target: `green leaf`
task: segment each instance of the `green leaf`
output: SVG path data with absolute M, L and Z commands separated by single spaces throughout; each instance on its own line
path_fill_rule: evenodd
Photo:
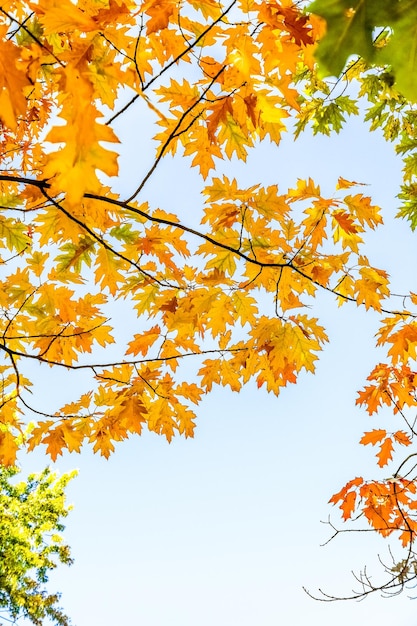
M 134 243 L 138 238 L 138 233 L 133 231 L 131 224 L 125 223 L 112 228 L 110 232 L 111 236 L 126 243 Z
M 31 243 L 31 239 L 27 234 L 28 227 L 25 224 L 13 219 L 4 218 L 0 216 L 0 240 L 6 243 L 7 248 L 11 251 L 15 251 L 19 253 L 23 252 Z
M 316 57 L 319 67 L 319 73 L 323 76 L 340 76 L 350 56 L 359 55 L 368 62 L 381 66 L 390 66 L 393 72 L 388 74 L 391 80 L 395 79 L 396 88 L 408 99 L 417 102 L 417 82 L 415 78 L 417 70 L 417 0 L 347 0 L 316 0 L 308 6 L 309 11 L 325 18 L 327 26 L 326 33 L 318 45 Z M 379 41 L 375 34 L 378 28 L 388 29 L 385 38 Z
M 61 248 L 62 253 L 57 256 L 55 260 L 57 263 L 57 272 L 64 272 L 73 269 L 76 273 L 80 273 L 83 261 L 89 268 L 91 265 L 91 255 L 93 251 L 95 243 L 92 239 L 87 236 L 85 237 L 80 237 L 78 245 L 71 243 L 64 244 Z
M 414 102 L 417 102 L 417 83 L 416 79 L 417 65 L 417 0 L 410 0 L 396 3 L 398 7 L 396 14 L 387 25 L 392 28 L 393 32 L 388 42 L 388 45 L 382 49 L 378 55 L 380 63 L 386 63 L 392 67 L 397 89 L 408 99 Z
M 317 50 L 316 58 L 319 64 L 320 73 L 325 76 L 331 75 L 339 76 L 344 68 L 347 60 L 352 55 L 359 55 L 368 60 L 372 59 L 374 52 L 372 36 L 375 23 L 375 4 L 387 5 L 387 0 L 378 1 L 378 3 L 361 0 L 316 0 L 308 7 L 309 11 L 323 17 L 327 23 L 327 31 L 320 43 Z
M 397 197 L 404 202 L 398 211 L 397 216 L 408 220 L 413 231 L 417 229 L 417 185 L 416 183 L 408 185 L 402 185 L 402 191 Z
M 76 473 L 65 474 L 60 479 L 48 469 L 39 474 L 30 475 L 27 480 L 17 483 L 14 479 L 19 470 L 15 467 L 7 468 L 0 466 L 0 611 L 5 620 L 13 623 L 21 617 L 36 626 L 47 622 L 59 626 L 69 626 L 69 620 L 57 605 L 59 598 L 58 593 L 49 593 L 45 586 L 49 572 L 55 569 L 59 563 L 71 565 L 72 561 L 68 545 L 64 544 L 59 533 L 64 529 L 62 519 L 66 517 L 71 507 L 65 505 L 65 489 L 67 484 Z M 4 616 L 5 611 L 9 617 Z

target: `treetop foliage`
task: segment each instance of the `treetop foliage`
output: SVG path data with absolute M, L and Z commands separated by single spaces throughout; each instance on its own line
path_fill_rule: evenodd
M 417 69 L 415 52 L 416 38 L 417 3 L 413 0 L 401 0 L 374 2 L 369 1 L 351 2 L 343 0 L 316 0 L 307 7 L 323 20 L 315 57 L 318 63 L 318 74 L 322 77 L 335 75 L 340 77 L 336 84 L 356 87 L 360 102 L 367 109 L 364 118 L 371 130 L 380 129 L 387 141 L 394 143 L 396 152 L 403 157 L 403 183 L 399 197 L 400 201 L 399 216 L 408 219 L 413 230 L 417 227 L 417 204 L 416 115 L 417 89 L 414 78 Z M 302 95 L 304 103 L 298 124 L 299 132 L 312 122 L 313 131 L 328 134 L 333 131 L 339 132 L 344 123 L 346 115 L 358 114 L 357 101 L 343 91 L 339 97 L 334 97 L 335 85 L 318 80 L 316 74 L 307 92 Z
M 26 481 L 16 482 L 15 477 L 18 472 L 16 467 L 7 468 L 0 466 L 0 619 L 4 612 L 8 615 L 7 621 L 25 618 L 36 626 L 44 624 L 46 619 L 58 626 L 69 626 L 69 621 L 58 605 L 60 595 L 47 593 L 45 586 L 48 580 L 48 574 L 60 563 L 70 565 L 72 561 L 70 555 L 69 547 L 63 543 L 61 533 L 64 528 L 61 520 L 67 516 L 71 507 L 65 505 L 65 487 L 76 473 L 66 474 L 59 478 L 47 468 L 40 474 L 31 474 Z
M 417 69 L 417 58 L 414 47 L 416 35 L 417 3 L 413 0 L 381 0 L 377 2 L 370 0 L 316 0 L 309 5 L 309 10 L 324 18 L 326 25 L 326 34 L 321 40 L 316 55 L 322 74 L 339 76 L 344 68 L 349 57 L 353 55 L 362 57 L 366 62 L 381 66 L 388 65 L 394 82 L 401 93 L 410 101 L 417 102 L 417 87 L 414 79 Z
M 337 305 L 361 306 L 381 316 L 377 342 L 386 352 L 385 362 L 377 364 L 357 400 L 371 415 L 388 406 L 403 424 L 364 433 L 361 444 L 378 446 L 378 466 L 388 465 L 395 451 L 411 444 L 415 431 L 411 414 L 417 406 L 415 360 L 417 346 L 415 293 L 393 297 L 387 268 L 374 267 L 366 253 L 366 234 L 383 223 L 382 210 L 365 194 L 361 184 L 340 176 L 334 196 L 324 196 L 315 180 L 297 180 L 285 191 L 277 183 L 244 185 L 223 168 L 223 161 L 243 161 L 263 140 L 279 145 L 282 134 L 312 128 L 314 133 L 339 132 L 348 116 L 362 114 L 372 130 L 380 129 L 404 159 L 401 215 L 417 226 L 417 133 L 412 88 L 405 79 L 399 48 L 413 36 L 405 4 L 414 10 L 414 2 L 378 3 L 378 13 L 370 12 L 370 3 L 316 0 L 308 13 L 291 1 L 217 0 L 94 0 L 33 2 L 11 0 L 0 7 L 0 119 L 1 123 L 0 232 L 2 276 L 0 310 L 2 365 L 0 460 L 5 465 L 14 464 L 19 447 L 45 446 L 53 461 L 66 450 L 79 452 L 85 442 L 107 458 L 117 442 L 146 429 L 171 439 L 174 435 L 194 436 L 196 404 L 218 384 L 237 392 L 250 381 L 276 395 L 303 372 L 314 373 L 317 357 L 328 340 L 324 326 L 310 308 L 322 292 L 333 293 Z M 417 530 L 414 467 L 411 453 L 389 481 L 354 479 L 330 499 L 348 520 L 360 511 L 371 529 L 384 536 L 397 535 L 408 552 L 402 571 L 390 568 L 384 590 L 398 589 L 414 572 L 413 544 Z M 160 162 L 168 155 L 185 159 L 201 175 L 201 225 L 193 228 L 169 207 L 155 206 L 147 192 L 149 180 L 158 176 Z M 141 122 L 145 110 L 155 119 L 155 159 L 147 171 L 139 171 L 124 195 L 117 191 L 122 119 L 134 110 L 138 151 L 142 149 Z M 36 386 L 34 364 L 46 380 L 51 369 L 64 372 L 69 400 L 44 399 Z M 341 74 L 334 85 L 316 73 L 315 54 L 323 73 Z M 186 366 L 191 360 L 196 371 L 191 383 Z M 88 390 L 77 392 L 80 372 Z M 135 326 L 124 322 L 134 310 Z M 362 55 L 344 67 L 351 54 Z M 375 590 L 365 577 L 364 589 Z

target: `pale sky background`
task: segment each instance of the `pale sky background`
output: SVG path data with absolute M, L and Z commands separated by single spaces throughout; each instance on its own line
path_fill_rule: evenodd
M 356 475 L 370 477 L 390 475 L 390 469 L 378 473 L 372 448 L 357 445 L 364 430 L 381 427 L 382 419 L 372 418 L 355 406 L 356 393 L 379 358 L 372 337 L 377 328 L 377 317 L 348 304 L 339 310 L 331 295 L 323 294 L 313 311 L 325 324 L 331 341 L 325 348 L 314 376 L 304 376 L 276 398 L 250 384 L 238 395 L 221 388 L 205 398 L 199 409 L 195 440 L 176 439 L 170 444 L 150 433 L 119 445 L 108 462 L 86 450 L 80 455 L 65 456 L 54 465 L 62 471 L 76 467 L 81 471 L 67 492 L 75 507 L 67 521 L 65 534 L 76 562 L 71 568 L 60 567 L 49 586 L 62 591 L 62 604 L 76 626 L 326 626 L 374 623 L 380 626 L 417 626 L 417 605 L 405 593 L 392 600 L 374 596 L 362 602 L 321 603 L 310 599 L 302 589 L 303 584 L 314 593 L 320 587 L 332 594 L 348 595 L 355 584 L 351 573 L 366 566 L 378 576 L 377 554 L 387 555 L 388 542 L 370 534 L 341 536 L 325 547 L 319 546 L 329 538 L 329 528 L 319 522 L 330 516 L 341 526 L 338 510 L 326 504 L 330 496 Z M 370 184 L 363 190 L 384 208 L 385 227 L 369 239 L 368 255 L 372 263 L 389 271 L 397 293 L 417 289 L 417 240 L 405 222 L 391 220 L 396 212 L 401 163 L 390 146 L 355 120 L 338 136 L 312 138 L 307 135 L 295 143 L 289 135 L 278 149 L 264 145 L 247 162 L 221 167 L 245 186 L 255 182 L 278 183 L 282 193 L 298 179 L 310 176 L 322 187 L 323 195 L 334 193 L 338 176 Z M 186 223 L 194 224 L 199 220 L 201 180 L 185 160 L 167 158 L 142 196 L 168 211 L 181 211 Z M 132 111 L 121 120 L 117 130 L 127 143 L 121 163 L 123 174 L 119 187 L 127 196 L 154 156 L 146 134 L 152 135 L 148 112 Z M 21 459 L 23 467 L 40 470 L 47 461 L 42 451 Z M 43 381 L 46 399 L 65 392 L 49 378 Z M 403 426 L 387 414 L 395 430 Z

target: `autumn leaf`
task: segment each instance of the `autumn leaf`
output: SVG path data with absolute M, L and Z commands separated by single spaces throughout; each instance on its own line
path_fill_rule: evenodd
M 361 477 L 356 477 L 356 478 L 348 482 L 340 491 L 335 494 L 330 498 L 329 503 L 337 504 L 337 502 L 344 499 L 349 490 L 353 487 L 360 486 L 363 482 L 363 478 Z
M 77 425 L 67 421 L 62 425 L 62 434 L 65 444 L 66 449 L 70 452 L 81 452 L 81 446 L 85 438 L 87 428 L 86 430 L 82 421 Z
M 45 0 L 41 0 L 37 9 L 41 16 L 41 20 L 45 35 L 50 35 L 59 32 L 70 32 L 76 30 L 87 32 L 97 29 L 97 24 L 93 18 L 86 11 L 75 5 L 69 0 L 58 1 L 54 0 L 51 2 L 46 3 Z
M 357 182 L 353 181 L 346 180 L 346 179 L 340 176 L 338 179 L 337 185 L 337 189 L 345 189 L 349 188 L 353 186 L 357 186 L 361 184 Z
M 150 329 L 141 334 L 137 334 L 134 336 L 134 340 L 129 343 L 129 347 L 125 354 L 131 354 L 136 355 L 140 353 L 144 356 L 147 354 L 149 349 L 155 342 L 160 336 L 161 330 L 159 326 L 155 325 Z
M 13 433 L 8 430 L 0 430 L 0 461 L 3 466 L 13 466 L 16 462 L 17 454 L 19 447 L 18 439 Z
M 371 444 L 373 445 L 380 444 L 380 449 L 377 454 L 378 464 L 381 467 L 385 466 L 392 459 L 393 445 L 393 439 L 398 443 L 405 445 L 410 445 L 411 441 L 408 435 L 403 431 L 398 431 L 392 434 L 392 437 L 388 436 L 386 430 L 382 429 L 365 432 L 359 443 L 364 445 Z
M 329 502 L 335 504 L 340 503 L 339 507 L 341 508 L 343 515 L 343 519 L 345 520 L 349 519 L 352 515 L 355 509 L 357 494 L 355 488 L 360 486 L 363 482 L 363 477 L 357 477 L 346 484 L 339 492 L 335 494 L 330 498 Z
M 233 115 L 231 99 L 226 97 L 225 99 L 215 102 L 212 107 L 210 115 L 207 118 L 207 130 L 209 138 L 212 143 L 217 143 L 217 132 L 220 127 L 220 122 L 227 123 L 227 114 Z
M 101 188 L 96 173 L 97 168 L 109 176 L 114 176 L 118 173 L 117 160 L 117 154 L 101 146 L 99 142 L 119 142 L 112 129 L 95 121 L 103 115 L 89 101 L 93 95 L 93 88 L 91 83 L 79 68 L 69 65 L 65 69 L 61 79 L 68 94 L 62 107 L 61 116 L 66 122 L 64 126 L 54 126 L 45 138 L 47 142 L 64 144 L 63 148 L 49 154 L 46 160 L 44 175 L 53 179 L 52 190 L 66 190 L 68 202 L 73 205 L 79 202 L 86 191 L 94 192 Z
M 382 441 L 386 436 L 386 430 L 380 429 L 379 430 L 375 430 L 367 432 L 366 431 L 360 441 L 361 444 L 365 445 L 370 444 L 374 445 Z
M 409 436 L 406 432 L 402 431 L 396 431 L 393 435 L 394 438 L 396 442 L 402 445 L 403 445 L 407 446 L 412 444 L 411 440 Z
M 349 519 L 352 515 L 355 509 L 356 498 L 357 494 L 353 490 L 347 493 L 345 498 L 341 504 L 340 507 L 343 513 L 342 517 L 345 520 Z
M 125 399 L 121 405 L 121 410 L 118 415 L 118 420 L 125 430 L 130 433 L 141 434 L 143 424 L 146 424 L 146 409 L 144 405 L 138 397 L 132 394 Z
M 379 452 L 377 453 L 378 461 L 378 465 L 381 467 L 385 466 L 392 458 L 393 446 L 393 442 L 391 438 L 387 437 L 381 444 Z
M 0 28 L 0 119 L 3 124 L 13 130 L 16 129 L 18 117 L 25 114 L 27 106 L 26 93 L 31 84 L 29 78 L 25 73 L 18 65 L 20 58 L 19 50 L 9 39 L 7 35 L 7 26 L 3 25 Z
M 346 233 L 350 234 L 354 234 L 358 232 L 358 227 L 354 223 L 353 218 L 348 214 L 342 211 L 334 211 L 332 215 L 333 219 L 337 222 L 339 228 Z
M 168 25 L 170 17 L 172 16 L 176 7 L 176 3 L 175 0 L 149 0 L 144 3 L 143 10 L 150 18 L 147 23 L 147 33 L 148 35 L 166 28 Z
M 105 427 L 98 426 L 93 432 L 90 438 L 90 442 L 94 442 L 93 449 L 94 453 L 98 453 L 106 458 L 108 458 L 115 448 L 111 438 L 111 435 Z
M 248 147 L 252 146 L 252 141 L 243 131 L 241 127 L 230 113 L 226 113 L 225 121 L 218 134 L 218 141 L 222 144 L 224 144 L 224 149 L 226 154 L 230 159 L 234 154 L 241 160 L 246 161 Z
M 63 434 L 63 430 L 62 426 L 57 426 L 49 431 L 43 438 L 42 441 L 46 446 L 46 452 L 51 456 L 52 461 L 56 461 L 57 457 L 63 453 L 63 450 L 66 446 L 66 442 Z
M 357 300 L 358 304 L 364 304 L 366 309 L 373 308 L 379 311 L 382 309 L 381 300 L 388 296 L 390 292 L 388 287 L 389 283 L 388 275 L 385 271 L 375 268 L 371 268 L 366 265 L 359 270 L 360 278 L 355 283 L 355 289 L 357 293 Z

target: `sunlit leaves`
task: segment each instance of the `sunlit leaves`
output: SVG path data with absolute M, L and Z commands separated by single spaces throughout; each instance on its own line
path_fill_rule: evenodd
M 375 446 L 378 466 L 390 465 L 401 448 L 412 443 L 413 429 L 406 413 L 417 406 L 415 295 L 405 299 L 410 309 L 394 306 L 387 268 L 375 267 L 365 248 L 368 233 L 382 224 L 381 212 L 357 183 L 340 176 L 334 193 L 324 194 L 313 179 L 294 179 L 290 189 L 283 189 L 279 177 L 267 185 L 222 171 L 224 162 L 244 164 L 263 140 L 279 145 L 284 131 L 298 135 L 310 124 L 314 134 L 340 132 L 347 118 L 363 110 L 353 95 L 320 80 L 314 71 L 313 50 L 326 72 L 339 73 L 352 53 L 393 65 L 380 73 L 360 61 L 347 68 L 346 80 L 359 80 L 359 97 L 370 100 L 365 116 L 372 129 L 380 128 L 404 158 L 404 215 L 417 224 L 417 174 L 415 113 L 399 92 L 412 93 L 413 60 L 406 49 L 399 53 L 398 37 L 413 39 L 414 1 L 407 16 L 398 3 L 353 3 L 319 0 L 312 7 L 327 19 L 327 25 L 289 2 L 235 2 L 155 0 L 133 3 L 124 0 L 26 3 L 16 0 L 0 17 L 1 112 L 0 237 L 2 271 L 0 297 L 1 395 L 0 457 L 3 464 L 13 464 L 20 446 L 43 447 L 53 460 L 66 452 L 79 452 L 85 442 L 106 459 L 122 441 L 147 429 L 170 440 L 177 435 L 193 437 L 198 403 L 217 385 L 238 393 L 250 380 L 261 390 L 277 394 L 304 374 L 313 373 L 328 336 L 314 305 L 324 292 L 338 305 L 349 303 L 383 316 L 376 338 L 382 361 L 372 371 L 356 402 L 371 415 L 389 410 L 405 424 L 366 431 L 360 443 Z M 358 513 L 386 537 L 396 530 L 404 544 L 413 540 L 414 481 L 354 479 L 332 498 L 346 521 Z M 165 156 L 184 160 L 201 180 L 200 192 L 192 201 L 193 213 L 175 212 L 169 200 L 175 194 L 176 206 L 188 206 L 189 181 L 158 177 Z M 65 383 L 45 399 L 26 374 L 36 362 L 46 381 L 51 368 Z M 124 147 L 118 143 L 126 129 L 131 142 L 129 190 L 116 191 Z M 150 178 L 169 188 L 163 207 L 147 196 Z M 375 26 L 392 26 L 392 32 L 378 35 L 378 50 L 372 41 Z M 36 425 L 24 436 L 24 422 L 36 415 Z M 153 137 L 153 155 L 143 137 Z
M 14 219 L 8 219 L 0 216 L 0 245 L 7 248 L 9 251 L 13 251 L 20 253 L 27 249 L 31 245 L 31 240 L 28 234 L 28 228 L 18 220 Z
M 113 342 L 111 327 L 99 310 L 108 301 L 103 291 L 116 300 L 119 294 L 130 301 L 137 314 L 156 320 L 147 330 L 133 332 L 126 349 L 122 369 L 106 370 L 95 364 L 96 390 L 94 396 L 84 395 L 83 403 L 69 403 L 56 412 L 53 420 L 40 421 L 29 437 L 29 448 L 43 443 L 53 459 L 65 450 L 78 451 L 84 439 L 91 442 L 94 450 L 108 457 L 116 443 L 146 427 L 170 439 L 176 432 L 192 436 L 195 414 L 188 407 L 217 384 L 237 391 L 253 377 L 258 386 L 277 394 L 288 384 L 296 382 L 301 371 L 314 372 L 318 354 L 328 337 L 318 320 L 303 313 L 304 301 L 316 293 L 318 286 L 331 287 L 339 298 L 345 297 L 341 287 L 350 279 L 352 298 L 379 311 L 381 299 L 389 293 L 383 272 L 371 267 L 365 257 L 358 256 L 362 233 L 380 223 L 379 211 L 363 196 L 342 195 L 353 185 L 344 181 L 340 199 L 325 199 L 313 181 L 299 181 L 295 189 L 280 195 L 277 186 L 240 188 L 235 180 L 215 178 L 204 191 L 207 199 L 203 222 L 208 234 L 183 227 L 175 215 L 111 201 L 118 209 L 102 218 L 97 205 L 89 199 L 87 221 L 95 211 L 99 235 L 89 227 L 88 235 L 81 235 L 84 208 L 79 208 L 75 222 L 66 211 L 57 211 L 62 228 L 52 228 L 39 217 L 37 229 L 45 228 L 50 242 L 55 234 L 65 243 L 65 232 L 73 242 L 58 244 L 60 252 L 55 258 L 55 269 L 49 272 L 49 279 L 75 282 L 91 268 L 101 294 L 77 298 L 74 289 L 54 283 L 38 285 L 9 327 L 10 334 L 24 324 L 26 332 L 8 344 L 23 353 L 30 345 L 34 357 L 56 365 L 72 366 L 94 350 L 95 345 L 107 346 Z M 179 373 L 183 358 L 202 355 L 195 385 L 189 388 L 170 375 Z M 204 262 L 200 270 L 184 264 L 197 240 L 201 242 L 196 255 Z M 270 296 L 271 306 L 266 316 L 255 295 L 259 292 Z M 39 264 L 50 259 L 40 253 L 27 266 L 42 274 Z M 310 202 L 301 215 L 297 203 Z M 30 324 L 36 324 L 36 337 L 30 336 Z M 212 356 L 203 358 L 207 350 Z

